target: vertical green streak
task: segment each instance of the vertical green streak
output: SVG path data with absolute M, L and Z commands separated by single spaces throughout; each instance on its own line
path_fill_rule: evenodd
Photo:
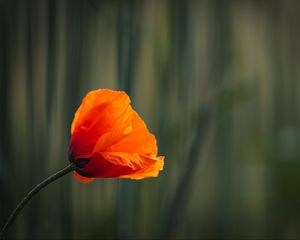
M 216 119 L 217 118 L 219 122 L 216 127 L 216 160 L 217 192 L 216 203 L 217 201 L 216 220 L 216 232 L 214 234 L 218 237 L 229 237 L 227 232 L 230 228 L 231 224 L 230 219 L 230 214 L 231 210 L 230 205 L 231 201 L 232 179 L 232 175 L 231 171 L 232 167 L 231 154 L 232 148 L 231 129 L 232 119 L 231 112 L 228 111 L 224 105 L 230 96 L 222 95 L 223 98 L 218 102 Z M 215 44 L 212 48 L 218 47 L 215 52 L 212 50 L 217 58 L 222 60 L 219 65 L 215 66 L 216 70 L 218 73 L 213 81 L 219 86 L 224 84 L 226 80 L 224 77 L 226 74 L 230 61 L 230 28 L 228 16 L 228 7 L 224 0 L 214 1 L 213 10 L 214 28 L 213 43 Z M 220 87 L 221 93 L 224 90 Z
M 174 64 L 179 81 L 178 96 L 180 100 L 179 105 L 180 110 L 178 115 L 180 128 L 179 141 L 179 145 L 184 152 L 185 152 L 183 147 L 186 143 L 192 141 L 184 161 L 177 162 L 178 164 L 185 163 L 172 200 L 167 209 L 165 218 L 164 227 L 162 230 L 162 236 L 166 238 L 175 237 L 180 230 L 182 221 L 185 217 L 186 210 L 189 203 L 189 196 L 193 182 L 192 180 L 196 169 L 198 165 L 199 156 L 202 150 L 203 144 L 206 137 L 211 119 L 211 113 L 209 109 L 199 109 L 198 121 L 192 129 L 190 126 L 191 114 L 189 110 L 186 106 L 193 104 L 189 101 L 193 82 L 192 77 L 194 74 L 193 58 L 192 37 L 194 36 L 190 26 L 191 20 L 189 19 L 190 13 L 189 8 L 194 7 L 194 3 L 191 1 L 185 1 L 179 0 L 174 4 L 170 1 L 173 19 L 173 24 L 175 43 L 172 52 L 176 53 L 175 61 Z
M 116 32 L 117 40 L 117 50 L 118 84 L 118 88 L 124 90 L 130 97 L 134 105 L 133 90 L 134 76 L 137 53 L 137 46 L 138 42 L 137 35 L 137 24 L 135 16 L 136 12 L 136 2 L 132 0 L 121 2 L 118 10 L 117 33 Z M 121 239 L 137 237 L 137 232 L 135 228 L 136 222 L 135 217 L 137 202 L 137 186 L 133 186 L 133 183 L 129 180 L 120 180 L 117 193 L 117 235 L 116 237 Z
M 188 9 L 190 2 L 187 0 L 179 0 L 177 3 L 177 18 L 176 16 L 177 29 L 178 49 L 178 59 L 177 57 L 178 64 L 179 90 L 179 97 L 182 101 L 183 107 L 187 102 L 188 92 L 188 87 L 190 83 L 190 78 L 191 72 L 190 74 L 191 67 L 192 61 L 191 63 L 190 49 L 191 45 L 189 43 L 189 39 L 191 32 L 189 31 L 188 18 Z M 185 109 L 187 108 L 182 108 Z
M 117 56 L 118 78 L 119 88 L 127 92 L 127 94 L 133 99 L 133 89 L 134 73 L 135 69 L 134 68 L 137 55 L 137 46 L 138 42 L 137 33 L 138 35 L 137 29 L 135 15 L 136 4 L 134 0 L 127 0 L 129 1 L 122 2 L 119 6 L 117 26 Z
M 10 4 L 7 2 L 0 4 L 0 197 L 0 206 L 4 206 L 0 208 L 0 225 L 4 225 L 5 217 L 9 215 L 9 210 L 12 206 L 13 192 L 11 185 L 7 183 L 7 179 L 11 177 L 10 171 L 13 165 L 11 161 L 10 146 L 11 141 L 9 131 L 10 127 L 9 114 L 8 116 L 9 111 L 8 107 L 9 103 L 9 60 L 9 43 L 11 39 L 9 37 L 9 30 L 8 24 L 9 22 L 8 15 L 10 12 Z
M 52 112 L 52 108 L 53 106 L 51 104 L 55 95 L 56 83 L 55 85 L 56 81 L 54 78 L 56 76 L 57 70 L 57 65 L 55 61 L 56 43 L 55 38 L 56 40 L 56 31 L 55 27 L 57 19 L 57 5 L 59 8 L 60 4 L 60 3 L 55 0 L 51 0 L 53 1 L 49 1 L 49 12 L 48 33 L 48 45 L 47 78 L 47 87 L 46 91 L 47 96 L 46 100 L 46 104 L 47 112 L 46 110 L 47 117 L 50 121 L 51 117 L 50 115 Z M 49 136 L 49 133 L 46 134 Z
M 268 164 L 270 174 L 269 177 L 267 214 L 268 212 L 268 232 L 279 238 L 293 238 L 300 233 L 296 229 L 290 232 L 286 232 L 286 228 L 290 223 L 286 223 L 289 219 L 293 218 L 295 213 L 300 211 L 299 190 L 293 187 L 295 183 L 298 183 L 300 179 L 299 174 L 300 164 L 299 162 L 300 154 L 298 146 L 299 140 L 299 123 L 297 114 L 299 113 L 299 103 L 296 101 L 299 89 L 294 88 L 296 82 L 294 73 L 298 71 L 299 65 L 295 58 L 295 48 L 299 41 L 299 34 L 297 38 L 293 35 L 298 29 L 298 22 L 296 18 L 283 10 L 283 6 L 285 7 L 292 3 L 275 1 L 272 7 L 272 11 L 269 19 L 271 28 L 270 33 L 270 41 L 269 56 L 271 64 L 271 76 L 274 82 L 272 117 L 274 121 L 270 138 L 272 142 L 271 155 Z M 281 38 L 284 32 L 286 38 Z M 299 222 L 298 218 L 292 221 Z
M 66 42 L 65 46 L 67 46 L 66 51 L 67 60 L 66 65 L 66 79 L 64 85 L 65 93 L 65 103 L 64 105 L 65 121 L 62 128 L 66 130 L 65 142 L 69 142 L 69 131 L 74 114 L 80 102 L 80 90 L 79 86 L 80 82 L 81 60 L 81 25 L 82 17 L 81 13 L 82 1 L 78 0 L 74 1 L 68 0 L 67 3 L 67 25 Z M 71 189 L 67 187 L 67 189 L 62 186 L 61 190 L 63 194 L 61 195 L 62 209 L 65 210 L 61 212 L 62 226 L 62 237 L 72 237 L 72 228 L 73 224 L 72 219 L 72 214 L 70 206 L 71 198 Z
M 36 127 L 36 122 L 34 121 L 38 118 L 36 116 L 41 113 L 36 113 L 34 107 L 36 99 L 34 97 L 34 93 L 33 89 L 35 89 L 33 75 L 34 70 L 40 67 L 40 63 L 33 64 L 33 50 L 34 36 L 36 36 L 36 32 L 33 25 L 34 19 L 33 15 L 37 16 L 36 13 L 33 13 L 32 8 L 35 4 L 33 0 L 29 0 L 24 9 L 26 17 L 26 35 L 27 39 L 23 39 L 26 41 L 27 53 L 27 89 L 26 88 L 28 105 L 26 106 L 28 110 L 28 130 L 33 138 L 33 144 L 28 144 L 30 157 L 32 166 L 36 166 L 40 165 L 36 162 L 40 159 L 39 152 L 39 148 L 36 144 L 41 143 L 41 139 L 38 140 L 34 138 L 38 136 L 41 129 Z M 28 213 L 28 222 L 29 222 L 27 230 L 27 237 L 32 237 L 36 230 L 41 226 L 39 220 L 41 203 L 40 202 L 35 205 L 35 210 Z M 43 171 L 39 172 L 41 173 L 36 174 L 31 178 L 29 180 L 32 186 L 40 176 L 40 175 Z
M 269 191 L 273 197 L 269 202 L 267 210 L 269 214 L 267 220 L 272 223 L 267 226 L 269 231 L 273 236 L 282 237 L 281 221 L 282 216 L 277 214 L 282 210 L 278 208 L 278 202 L 282 197 L 282 182 L 286 182 L 286 179 L 280 179 L 286 169 L 281 164 L 281 156 L 277 156 L 281 153 L 278 150 L 279 144 L 278 146 L 281 130 L 287 125 L 285 112 L 286 102 L 286 97 L 283 90 L 287 80 L 289 83 L 289 79 L 283 80 L 283 69 L 280 60 L 282 57 L 280 53 L 279 34 L 278 26 L 280 22 L 279 19 L 281 14 L 279 1 L 274 1 L 274 4 L 270 13 L 270 17 L 271 23 L 268 24 L 271 26 L 270 33 L 270 43 L 269 56 L 271 63 L 272 73 L 271 73 L 274 83 L 273 90 L 273 108 L 272 110 L 274 122 L 272 127 L 271 138 L 272 142 L 271 144 L 272 152 L 269 167 L 271 169 L 270 180 L 272 182 L 272 186 L 269 186 Z M 287 196 L 287 191 L 284 190 L 284 196 Z M 279 207 L 285 208 L 283 205 Z M 275 184 L 276 188 L 272 187 Z

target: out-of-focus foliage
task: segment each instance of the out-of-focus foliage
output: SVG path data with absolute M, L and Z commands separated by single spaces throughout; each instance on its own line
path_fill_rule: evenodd
M 1 0 L 0 5 L 0 225 L 4 223 L 11 211 L 29 189 L 50 174 L 55 172 L 68 164 L 66 151 L 70 135 L 70 125 L 75 111 L 84 95 L 92 89 L 108 88 L 125 90 L 133 100 L 133 105 L 146 121 L 149 128 L 157 136 L 160 154 L 166 156 L 165 167 L 159 178 L 140 181 L 100 179 L 88 184 L 78 183 L 69 175 L 50 186 L 34 198 L 17 219 L 10 232 L 12 238 L 145 238 L 150 239 L 164 237 L 188 239 L 193 238 L 300 238 L 300 134 L 300 80 L 300 29 L 300 3 L 296 1 L 270 1 L 132 0 L 128 1 L 64 0 Z

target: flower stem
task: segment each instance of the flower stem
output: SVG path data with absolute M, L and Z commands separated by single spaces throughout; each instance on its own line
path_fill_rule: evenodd
M 73 164 L 68 165 L 68 166 L 54 174 L 50 176 L 40 183 L 33 188 L 23 199 L 17 206 L 11 214 L 8 219 L 1 231 L 0 234 L 0 239 L 5 239 L 5 237 L 9 228 L 12 224 L 15 219 L 26 204 L 32 197 L 42 189 L 59 178 L 74 170 L 75 168 Z

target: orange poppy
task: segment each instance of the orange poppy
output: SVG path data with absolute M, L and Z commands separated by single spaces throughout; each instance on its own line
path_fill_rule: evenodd
M 138 114 L 132 109 L 128 95 L 124 92 L 103 89 L 89 92 L 83 100 L 75 115 L 71 128 L 71 138 L 68 149 L 69 161 L 74 163 L 76 169 L 74 174 L 77 179 L 82 182 L 88 182 L 96 178 L 123 178 L 140 179 L 148 177 L 157 177 L 160 170 L 163 170 L 164 160 L 164 156 L 157 156 L 157 146 L 155 136 L 149 132 L 145 124 Z

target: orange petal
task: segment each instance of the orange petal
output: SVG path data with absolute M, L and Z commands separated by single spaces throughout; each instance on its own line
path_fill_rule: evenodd
M 120 176 L 121 175 L 130 174 L 134 172 L 134 170 L 128 166 L 125 165 L 115 164 L 107 160 L 102 154 L 96 153 L 91 157 L 89 163 L 81 170 L 85 173 L 89 173 L 88 174 L 94 177 L 101 178 L 116 178 Z
M 163 170 L 164 164 L 164 158 L 163 156 L 159 156 L 158 158 L 157 156 L 155 163 L 153 164 L 149 167 L 145 169 L 142 169 L 136 172 L 129 175 L 125 175 L 119 177 L 121 178 L 130 178 L 134 180 L 137 180 L 145 178 L 153 177 L 157 177 L 159 173 L 159 171 Z
M 113 108 L 122 108 L 123 105 L 127 106 L 130 104 L 130 100 L 128 96 L 125 92 L 116 91 L 105 89 L 101 89 L 99 90 L 95 90 L 88 93 L 84 98 L 80 106 L 76 112 L 72 123 L 71 130 L 72 135 L 77 128 L 84 126 L 88 128 L 93 122 L 97 122 L 98 118 L 101 118 L 102 114 L 109 103 L 115 103 Z
M 73 149 L 73 154 L 75 158 L 87 158 L 91 156 L 94 150 L 96 144 L 102 136 L 110 136 L 110 132 L 118 132 L 118 135 L 114 135 L 114 137 L 108 139 L 113 140 L 111 143 L 108 141 L 103 141 L 97 144 L 97 148 L 100 150 L 109 146 L 108 144 L 113 144 L 125 137 L 130 129 L 133 114 L 133 110 L 130 106 L 130 100 L 126 93 L 122 92 L 107 90 L 99 90 L 91 92 L 85 97 L 75 115 L 72 125 L 72 136 L 69 147 Z
M 90 182 L 94 180 L 94 178 L 90 178 L 82 176 L 78 173 L 75 171 L 74 172 L 74 177 L 79 181 L 83 183 L 87 183 Z
M 114 127 L 112 127 L 110 131 L 100 136 L 93 150 L 93 152 L 102 152 L 104 151 L 111 146 L 119 142 L 131 133 L 133 130 L 131 123 L 124 124 L 124 121 L 123 123 L 119 122 L 121 121 L 123 120 L 120 120 L 122 117 L 118 120 L 119 121 Z M 126 117 L 125 113 L 123 117 Z
M 94 177 L 107 178 L 111 178 L 115 177 L 126 178 L 139 179 L 147 177 L 153 177 L 157 176 L 159 171 L 162 170 L 164 162 L 164 157 L 160 157 L 152 158 L 145 156 L 129 153 L 125 153 L 111 152 L 109 153 L 95 153 L 92 157 L 89 162 L 82 170 L 84 172 L 89 174 Z
M 126 136 L 118 142 L 111 146 L 106 149 L 105 150 L 105 151 L 110 152 L 120 152 L 135 153 L 152 157 L 155 157 L 157 154 L 157 147 L 156 140 L 154 136 L 154 135 L 149 132 L 145 124 L 138 114 L 134 112 L 132 120 L 132 127 L 133 129 L 131 133 Z
M 157 157 L 157 146 L 155 137 L 150 133 L 145 124 L 138 114 L 134 111 L 130 105 L 130 100 L 127 93 L 109 90 L 96 90 L 87 94 L 75 115 L 71 129 L 72 136 L 69 146 L 69 154 L 71 161 L 81 158 L 89 158 L 88 164 L 81 170 L 83 175 L 90 174 L 87 176 L 103 178 L 124 178 L 141 179 L 147 177 L 155 177 L 163 167 L 164 163 L 164 157 Z M 76 172 L 74 175 L 79 181 L 88 182 L 93 179 L 85 177 Z
M 134 170 L 144 169 L 147 168 L 155 163 L 155 160 L 151 159 L 152 158 L 142 156 L 136 153 L 113 152 L 104 152 L 100 154 L 108 161 L 114 164 L 115 165 L 127 166 Z

